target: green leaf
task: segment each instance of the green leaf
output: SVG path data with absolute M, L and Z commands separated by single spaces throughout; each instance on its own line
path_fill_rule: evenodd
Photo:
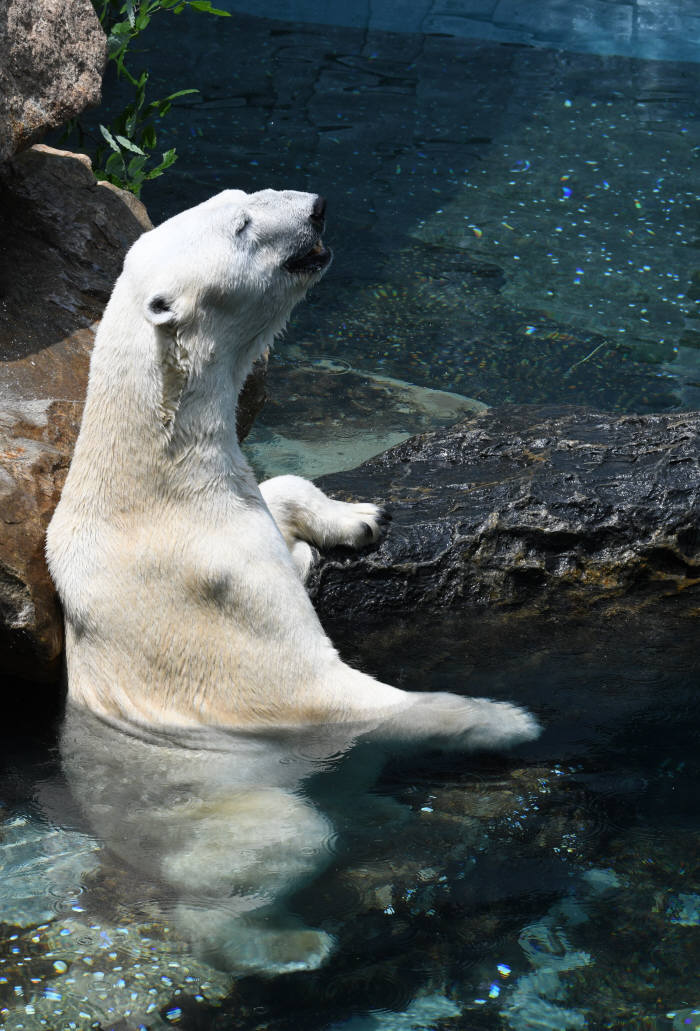
M 113 34 L 109 34 L 107 41 L 107 46 L 108 60 L 117 61 L 119 55 L 122 55 L 126 48 L 126 44 L 123 39 Z
M 112 153 L 105 163 L 105 171 L 110 175 L 115 175 L 122 176 L 125 170 L 125 164 L 122 155 L 119 153 Z
M 134 0 L 126 0 L 125 5 L 126 12 L 129 24 L 134 29 L 136 19 L 134 9 Z
M 147 181 L 161 176 L 165 170 L 171 166 L 177 159 L 177 155 L 175 149 L 170 149 L 162 154 L 162 160 L 160 164 L 148 172 L 144 177 Z
M 124 20 L 116 23 L 111 28 L 110 35 L 123 40 L 123 38 L 129 39 L 131 35 L 131 26 L 128 20 Z
M 144 178 L 141 174 L 147 159 L 145 155 L 135 157 L 130 161 L 127 167 L 127 174 L 130 180 L 134 180 L 140 178 Z
M 120 150 L 119 146 L 114 138 L 108 129 L 104 125 L 100 124 L 99 128 L 102 135 L 109 145 L 112 150 L 119 154 Z
M 151 125 L 146 125 L 141 131 L 141 137 L 140 142 L 142 147 L 147 151 L 155 149 L 157 143 L 157 139 L 154 127 Z
M 189 6 L 197 10 L 214 15 L 225 17 L 231 17 L 230 12 L 218 9 L 212 7 L 210 0 L 189 0 Z
M 137 16 L 134 30 L 135 34 L 139 34 L 145 30 L 150 23 L 151 19 L 149 15 L 145 11 L 141 10 Z
M 166 168 L 170 167 L 177 159 L 177 155 L 176 150 L 173 148 L 168 150 L 162 154 L 162 159 L 161 167 Z
M 189 88 L 177 91 L 171 94 L 166 98 L 168 101 L 172 101 L 177 98 L 185 95 L 192 94 L 201 92 L 195 88 Z
M 130 140 L 123 136 L 117 134 L 116 139 L 122 147 L 136 154 L 145 156 L 143 150 Z

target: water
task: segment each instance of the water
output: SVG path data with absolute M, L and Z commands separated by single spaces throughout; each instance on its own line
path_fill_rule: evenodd
M 347 753 L 339 739 L 234 744 L 230 753 L 166 749 L 84 725 L 61 751 L 46 738 L 31 748 L 4 743 L 2 926 L 0 953 L 0 1017 L 4 1028 L 74 1027 L 295 1028 L 637 1028 L 670 1029 L 691 1026 L 700 1003 L 698 761 L 698 695 L 692 624 L 651 611 L 638 621 L 594 620 L 567 628 L 511 623 L 503 653 L 503 618 L 419 617 L 384 630 L 331 628 L 346 655 L 373 672 L 408 687 L 431 687 L 520 700 L 539 714 L 546 728 L 540 741 L 507 757 L 380 753 L 363 745 Z M 333 938 L 333 948 L 321 969 L 273 975 L 270 935 L 305 929 Z M 283 945 L 286 959 L 308 955 L 315 941 Z M 274 780 L 275 797 L 263 797 Z
M 569 627 L 465 615 L 420 616 L 387 628 L 332 626 L 344 656 L 392 683 L 518 700 L 538 714 L 546 729 L 539 743 L 506 757 L 383 754 L 310 743 L 279 747 L 267 783 L 248 748 L 200 763 L 196 754 L 157 752 L 115 735 L 85 734 L 83 753 L 59 748 L 60 713 L 37 729 L 35 696 L 3 731 L 0 806 L 0 1028 L 138 1028 L 396 1031 L 407 1029 L 677 1029 L 700 1026 L 697 627 L 674 614 L 650 611 L 637 621 L 602 615 Z M 454 394 L 481 402 L 567 400 L 630 412 L 699 405 L 697 331 L 698 15 L 692 2 L 512 3 L 508 0 L 331 7 L 279 2 L 251 13 L 238 4 L 233 19 L 165 18 L 145 44 L 154 95 L 191 85 L 202 90 L 161 127 L 161 143 L 181 152 L 175 171 L 149 185 L 143 195 L 156 222 L 226 186 L 314 189 L 327 194 L 334 267 L 297 315 L 269 373 L 275 399 L 257 425 L 249 448 L 261 472 L 292 459 L 294 471 L 326 471 L 456 412 Z M 270 932 L 316 932 L 294 948 L 329 952 L 320 969 L 273 975 Z M 294 816 L 261 822 L 260 789 L 280 786 Z M 394 400 L 392 420 L 384 423 L 372 406 L 378 389 Z M 356 428 L 332 454 L 324 444 L 347 421 Z M 275 855 L 296 871 L 293 889 L 270 866 Z M 309 840 L 279 836 L 301 823 Z M 258 771 L 253 787 L 241 783 L 242 771 Z M 249 815 L 225 811 L 232 796 Z M 442 400 L 414 388 L 451 392 Z
M 698 405 L 698 156 L 700 152 L 700 20 L 692 4 L 595 2 L 589 4 L 464 2 L 414 3 L 331 7 L 307 4 L 273 3 L 264 19 L 261 7 L 237 3 L 231 19 L 163 15 L 144 47 L 154 96 L 191 84 L 202 92 L 179 105 L 163 124 L 160 141 L 179 150 L 177 170 L 147 185 L 143 196 L 157 221 L 225 186 L 317 189 L 329 196 L 328 238 L 337 256 L 328 278 L 295 317 L 288 339 L 311 359 L 340 359 L 361 370 L 457 392 L 486 403 L 567 401 L 633 412 Z M 268 411 L 255 433 L 284 431 L 282 413 Z M 298 360 L 282 345 L 277 359 L 282 367 Z

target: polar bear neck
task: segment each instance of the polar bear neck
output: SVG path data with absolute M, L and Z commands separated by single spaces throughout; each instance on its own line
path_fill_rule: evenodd
M 237 398 L 255 359 L 272 343 L 277 326 L 269 327 L 247 339 L 228 339 L 223 347 L 203 320 L 178 333 L 152 326 L 143 316 L 125 284 L 118 281 L 97 333 L 91 364 L 89 386 L 81 429 L 69 476 L 81 481 L 80 497 L 89 498 L 92 509 L 152 504 L 154 494 L 166 497 L 214 493 L 224 487 L 228 497 L 257 493 L 251 473 L 238 444 L 236 429 Z

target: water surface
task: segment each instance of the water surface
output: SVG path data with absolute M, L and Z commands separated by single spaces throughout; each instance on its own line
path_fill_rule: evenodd
M 277 820 L 245 847 L 250 812 L 221 819 L 220 801 L 241 791 L 242 770 L 253 768 L 250 756 L 229 767 L 214 756 L 204 775 L 187 752 L 175 774 L 145 776 L 143 764 L 159 764 L 154 745 L 103 749 L 99 734 L 82 738 L 92 757 L 80 772 L 52 749 L 3 748 L 2 944 L 0 948 L 0 1013 L 5 1028 L 179 1026 L 185 1028 L 392 1028 L 679 1028 L 696 1026 L 700 998 L 698 924 L 700 920 L 697 671 L 690 625 L 651 612 L 639 621 L 592 620 L 569 628 L 510 624 L 505 652 L 503 619 L 416 618 L 383 631 L 364 627 L 337 637 L 349 659 L 409 689 L 437 688 L 518 700 L 538 713 L 546 728 L 541 740 L 508 756 L 376 753 L 365 748 L 321 758 L 309 743 L 277 755 L 276 778 L 288 785 L 305 769 L 295 804 L 312 810 L 322 832 L 298 847 L 289 838 L 271 853 L 306 868 L 280 917 L 278 875 L 262 857 L 259 877 L 240 895 L 244 853 L 282 835 Z M 249 944 L 280 925 L 313 928 L 333 937 L 334 949 L 320 969 L 272 976 L 242 968 L 241 952 L 222 958 L 221 920 L 239 920 L 244 896 L 254 914 L 241 939 Z M 226 899 L 211 888 L 217 878 L 240 887 Z M 113 767 L 112 783 L 101 775 Z
M 325 6 L 284 2 L 252 6 L 238 1 L 229 20 L 184 14 L 155 19 L 140 60 L 150 68 L 153 95 L 190 85 L 201 91 L 171 112 L 161 129 L 162 145 L 176 146 L 181 158 L 170 174 L 145 186 L 144 197 L 156 222 L 226 186 L 294 188 L 324 192 L 329 198 L 328 240 L 337 256 L 327 279 L 295 317 L 288 339 L 314 360 L 328 358 L 487 402 L 568 401 L 624 410 L 645 411 L 698 404 L 698 185 L 700 66 L 700 19 L 692 4 L 667 2 L 512 3 L 470 2 Z

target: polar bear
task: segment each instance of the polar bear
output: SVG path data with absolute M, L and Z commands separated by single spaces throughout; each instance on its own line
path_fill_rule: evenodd
M 327 269 L 332 255 L 322 242 L 326 203 L 314 193 L 227 190 L 145 234 L 130 249 L 95 339 L 82 426 L 62 496 L 47 532 L 47 558 L 65 611 L 68 702 L 62 742 L 63 764 L 75 794 L 111 852 L 162 888 L 175 924 L 211 963 L 230 969 L 276 973 L 318 967 L 333 946 L 329 933 L 304 926 L 284 906 L 285 899 L 324 865 L 333 824 L 305 792 L 309 779 L 327 764 L 342 764 L 349 791 L 372 777 L 385 746 L 505 747 L 538 734 L 536 719 L 515 705 L 448 694 L 398 690 L 344 664 L 320 625 L 304 586 L 314 546 L 367 546 L 383 534 L 387 517 L 375 504 L 338 502 L 298 476 L 279 476 L 258 486 L 236 440 L 236 402 L 251 365 L 279 336 L 294 306 Z
M 303 584 L 313 546 L 363 546 L 380 537 L 385 517 L 379 506 L 334 501 L 301 477 L 278 477 L 258 486 L 236 440 L 237 395 L 253 363 L 281 333 L 292 310 L 328 267 L 332 254 L 322 243 L 326 203 L 317 195 L 302 192 L 226 190 L 141 236 L 130 249 L 97 333 L 82 424 L 60 501 L 47 532 L 47 558 L 65 615 L 69 700 L 116 724 L 149 734 L 207 726 L 247 730 L 343 723 L 397 737 L 464 747 L 504 747 L 536 736 L 538 726 L 530 714 L 510 704 L 439 693 L 408 692 L 386 685 L 343 663 L 320 624 Z

